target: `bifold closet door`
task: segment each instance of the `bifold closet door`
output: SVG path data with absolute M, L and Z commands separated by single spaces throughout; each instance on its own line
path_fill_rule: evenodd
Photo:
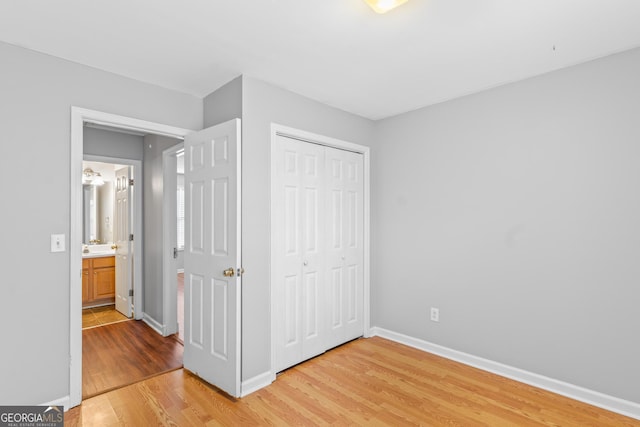
M 272 285 L 275 301 L 275 368 L 280 371 L 363 334 L 363 206 L 363 155 L 284 137 L 277 136 L 275 171 L 274 217 L 275 225 L 273 264 L 275 281 Z
M 328 349 L 363 335 L 364 324 L 363 317 L 363 297 L 364 281 L 363 274 L 364 252 L 364 190 L 363 155 L 352 152 L 330 148 L 325 148 L 325 175 L 326 189 L 325 193 L 326 219 L 326 236 L 325 262 L 329 302 L 327 308 L 330 322 L 326 342 Z
M 324 202 L 324 147 L 279 136 L 277 142 L 276 177 L 278 190 L 274 201 L 278 234 L 272 237 L 276 241 L 275 265 L 277 281 L 272 288 L 275 293 L 277 322 L 276 333 L 276 364 L 279 371 L 325 351 L 326 319 L 326 292 L 324 270 L 324 215 L 320 210 Z

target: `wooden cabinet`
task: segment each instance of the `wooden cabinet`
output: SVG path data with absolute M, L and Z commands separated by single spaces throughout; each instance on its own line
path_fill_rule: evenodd
M 84 307 L 108 304 L 113 304 L 115 301 L 115 256 L 109 256 L 105 257 L 93 258 L 83 258 L 82 286 L 82 303 Z

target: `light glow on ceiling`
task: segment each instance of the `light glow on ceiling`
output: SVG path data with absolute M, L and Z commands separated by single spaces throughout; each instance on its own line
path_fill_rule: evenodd
M 407 2 L 409 0 L 364 0 L 376 13 L 382 14 L 387 12 Z

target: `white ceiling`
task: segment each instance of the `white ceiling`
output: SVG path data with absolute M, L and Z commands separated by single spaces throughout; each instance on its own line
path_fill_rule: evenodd
M 203 97 L 238 75 L 245 74 L 364 117 L 379 119 L 632 48 L 640 46 L 640 0 L 411 0 L 400 8 L 383 15 L 376 14 L 361 0 L 110 0 L 2 0 L 0 4 L 0 40 L 168 88 Z

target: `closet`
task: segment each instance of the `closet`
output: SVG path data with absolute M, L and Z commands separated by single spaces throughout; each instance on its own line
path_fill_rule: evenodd
M 363 335 L 364 196 L 364 175 L 362 154 L 316 144 L 279 135 L 276 140 L 274 184 L 276 189 L 274 199 L 275 226 L 273 264 L 275 281 L 272 285 L 275 301 L 275 366 L 277 372 L 317 355 L 331 348 Z

